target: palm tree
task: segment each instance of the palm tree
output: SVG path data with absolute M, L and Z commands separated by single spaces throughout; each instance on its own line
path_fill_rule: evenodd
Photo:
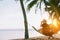
M 27 21 L 26 14 L 23 3 L 23 0 L 20 0 L 21 7 L 23 12 L 24 19 L 25 29 L 25 39 L 28 39 L 29 38 L 28 31 L 28 26 Z
M 58 0 L 35 0 L 31 1 L 28 5 L 28 9 L 30 10 L 35 4 L 37 9 L 38 6 L 40 10 L 41 8 L 42 1 L 45 5 L 45 10 L 51 15 L 53 15 L 55 11 L 55 15 L 56 15 L 58 19 L 60 15 L 60 3 L 59 5 L 60 1 Z M 29 38 L 28 34 L 28 30 L 27 23 L 26 14 L 23 3 L 23 0 L 20 0 L 21 5 L 24 17 L 25 29 L 25 39 Z M 30 0 L 26 0 L 28 1 Z

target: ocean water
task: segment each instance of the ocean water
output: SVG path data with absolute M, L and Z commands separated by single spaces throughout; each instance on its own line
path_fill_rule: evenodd
M 24 38 L 24 34 L 25 36 L 24 32 L 25 33 L 23 29 L 3 29 L 1 30 L 0 31 L 0 40 L 6 40 L 17 39 Z M 30 39 L 32 37 L 38 37 L 43 36 L 43 35 L 39 33 L 34 30 L 29 30 L 29 35 Z M 57 34 L 53 37 L 58 38 L 60 38 L 60 33 L 58 36 Z
M 24 31 L 25 30 L 20 29 L 22 30 L 18 29 L 3 29 L 1 30 L 0 31 L 0 40 L 4 40 L 17 39 L 24 38 L 24 34 L 25 36 Z M 33 30 L 29 30 L 29 37 L 35 37 L 40 35 L 42 35 L 37 32 Z

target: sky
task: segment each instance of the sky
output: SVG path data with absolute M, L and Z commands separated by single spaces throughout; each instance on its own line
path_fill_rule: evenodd
M 24 29 L 24 21 L 22 11 L 21 6 L 19 2 L 20 1 L 8 0 L 2 0 L 4 1 L 0 1 L 0 29 Z M 36 26 L 34 27 L 39 28 L 40 26 L 40 22 L 41 24 L 42 19 L 47 19 L 48 21 L 48 13 L 43 10 L 44 11 L 40 11 L 39 8 L 36 13 L 36 15 L 34 10 L 35 8 L 34 6 L 28 13 L 26 8 L 27 6 L 27 4 L 23 4 L 25 5 L 26 12 L 28 23 L 28 28 L 31 29 L 32 29 L 32 26 Z M 43 4 L 42 7 L 44 6 Z M 44 13 L 44 14 L 43 15 L 43 13 Z

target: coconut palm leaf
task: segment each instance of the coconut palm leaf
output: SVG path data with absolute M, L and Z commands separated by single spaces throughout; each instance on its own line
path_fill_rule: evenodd
M 30 10 L 30 8 L 31 8 L 36 4 L 38 0 L 33 0 L 32 3 L 31 1 L 29 5 L 28 3 L 28 10 Z
M 37 3 L 36 5 L 35 14 L 36 12 L 39 7 L 39 3 Z

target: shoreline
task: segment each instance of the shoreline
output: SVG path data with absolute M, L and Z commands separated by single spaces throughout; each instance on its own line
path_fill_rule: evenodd
M 60 38 L 50 38 L 42 36 L 43 37 L 32 37 L 28 39 L 21 38 L 19 39 L 11 39 L 14 40 L 60 40 Z

